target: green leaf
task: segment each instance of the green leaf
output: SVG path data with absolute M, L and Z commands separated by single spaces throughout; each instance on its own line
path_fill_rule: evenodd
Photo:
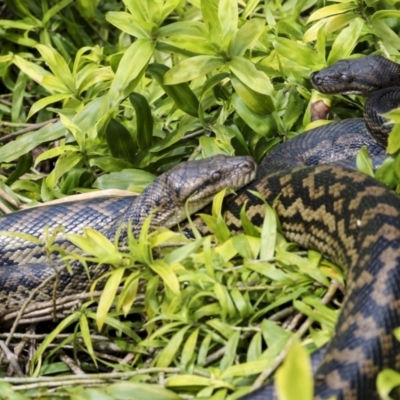
M 33 162 L 33 158 L 31 153 L 29 152 L 25 154 L 20 156 L 17 163 L 16 167 L 11 174 L 7 179 L 4 184 L 10 185 L 27 172 L 29 171 L 32 166 Z
M 62 0 L 58 2 L 45 13 L 42 20 L 42 24 L 45 25 L 46 25 L 48 21 L 60 11 L 71 3 L 72 3 L 73 0 Z
M 276 239 L 277 235 L 277 221 L 275 212 L 269 204 L 265 204 L 265 215 L 261 235 L 260 260 L 264 260 L 267 261 L 272 259 L 274 255 Z
M 237 348 L 239 343 L 240 337 L 240 331 L 235 331 L 228 341 L 226 345 L 226 350 L 224 355 L 220 363 L 220 367 L 221 371 L 225 371 L 228 368 L 232 366 L 236 358 Z
M 128 13 L 124 12 L 119 12 L 111 11 L 106 14 L 106 20 L 120 30 L 129 34 L 135 37 L 145 39 L 151 39 L 152 31 L 157 28 L 156 24 L 150 22 L 140 21 L 134 18 L 134 16 Z
M 190 88 L 187 83 L 182 83 L 174 85 L 168 85 L 164 84 L 164 76 L 169 70 L 167 66 L 160 64 L 154 64 L 149 65 L 148 70 L 152 76 L 153 76 L 163 89 L 167 95 L 171 97 L 177 107 L 186 113 L 194 117 L 198 117 L 198 110 L 199 102 L 196 96 Z
M 106 320 L 109 311 L 111 306 L 114 301 L 117 291 L 123 277 L 125 270 L 124 268 L 118 268 L 111 273 L 106 283 L 101 295 L 97 309 L 96 316 L 97 327 L 100 332 Z
M 330 17 L 334 15 L 346 12 L 358 8 L 358 4 L 355 2 L 342 2 L 340 3 L 328 6 L 318 9 L 314 12 L 312 13 L 307 22 L 307 24 L 313 21 L 315 21 L 324 18 Z
M 130 102 L 135 109 L 137 125 L 136 130 L 136 142 L 140 150 L 145 150 L 149 148 L 152 144 L 153 134 L 153 119 L 149 105 L 146 98 L 142 95 L 138 93 L 134 93 L 129 96 Z
M 282 366 L 276 371 L 275 382 L 279 400 L 298 400 L 300 392 L 302 400 L 313 400 L 313 381 L 310 357 L 305 349 L 297 339 L 291 347 Z
M 152 384 L 146 384 L 134 382 L 120 382 L 104 387 L 103 391 L 111 395 L 113 399 L 126 400 L 144 400 L 142 399 L 151 400 L 182 400 L 182 398 L 176 394 L 162 387 Z M 97 399 L 97 396 L 94 398 Z
M 65 135 L 66 130 L 60 122 L 59 122 L 49 124 L 35 132 L 30 132 L 17 138 L 16 140 L 8 143 L 0 148 L 0 162 L 9 162 L 17 158 L 44 143 L 58 139 Z
M 196 347 L 198 339 L 199 332 L 199 328 L 197 328 L 192 332 L 191 332 L 183 347 L 181 354 L 181 365 L 184 369 L 188 369 L 189 366 L 194 362 Z
M 13 58 L 13 63 L 23 72 L 32 79 L 39 84 L 41 84 L 43 80 L 44 77 L 50 75 L 50 73 L 46 70 L 40 66 L 32 62 L 28 61 L 20 56 L 18 55 L 14 55 Z
M 36 47 L 54 75 L 67 88 L 69 93 L 75 94 L 76 90 L 74 80 L 71 72 L 66 61 L 64 59 L 56 50 L 49 46 L 38 44 Z
M 357 170 L 363 173 L 372 177 L 374 177 L 373 167 L 373 163 L 370 156 L 369 156 L 367 148 L 364 145 L 357 153 L 356 158 L 356 162 Z
M 134 169 L 125 169 L 121 171 L 103 175 L 96 179 L 93 185 L 93 187 L 100 189 L 116 189 L 127 190 L 130 188 L 135 188 L 139 187 L 144 188 L 155 179 L 154 175 L 148 172 L 142 170 Z
M 220 22 L 222 36 L 221 40 L 220 49 L 226 52 L 233 36 L 237 30 L 238 20 L 238 6 L 236 0 L 219 0 L 218 9 L 218 18 Z
M 69 152 L 61 155 L 58 159 L 54 168 L 50 174 L 46 177 L 46 183 L 49 188 L 55 188 L 60 178 L 74 167 L 81 161 L 83 157 L 80 153 L 73 152 Z
M 257 70 L 256 66 L 253 63 L 242 57 L 238 57 L 234 56 L 229 63 L 229 68 L 235 75 L 239 79 L 246 85 L 254 91 L 269 96 L 274 96 L 274 89 L 268 77 L 264 72 Z
M 258 18 L 254 18 L 245 22 L 238 31 L 235 38 L 231 43 L 231 48 L 230 52 L 231 56 L 243 56 L 247 50 L 252 48 L 263 33 L 265 28 L 265 23 L 262 19 Z
M 233 105 L 235 109 L 239 115 L 245 122 L 249 127 L 259 134 L 263 136 L 268 136 L 274 125 L 271 122 L 271 118 L 268 116 L 262 116 L 254 112 L 248 108 L 238 95 L 233 94 L 231 100 Z
M 364 20 L 360 18 L 357 18 L 349 24 L 349 26 L 341 31 L 333 43 L 331 51 L 328 58 L 328 66 L 340 60 L 349 57 L 357 43 L 362 30 L 365 24 Z
M 352 21 L 359 17 L 359 14 L 348 13 L 346 14 L 336 15 L 319 21 L 304 33 L 303 40 L 305 43 L 316 40 L 319 31 L 322 26 L 326 25 L 326 34 L 328 35 L 342 28 L 347 25 Z
M 218 48 L 221 44 L 222 34 L 222 30 L 218 16 L 219 14 L 219 0 L 201 0 L 201 9 L 203 20 L 208 32 L 208 37 L 211 43 Z
M 130 83 L 140 76 L 144 71 L 154 52 L 155 44 L 152 40 L 144 39 L 138 39 L 128 47 L 120 61 L 115 76 L 113 80 L 107 98 L 108 102 L 103 105 L 104 109 L 107 110 L 111 107 L 113 107 L 129 94 L 127 90 L 131 91 L 135 88 L 130 86 Z
M 373 24 L 376 21 L 380 19 L 393 18 L 400 18 L 400 11 L 396 10 L 378 10 L 380 11 L 376 11 L 370 18 L 370 20 Z
M 95 356 L 91 338 L 90 333 L 90 331 L 88 321 L 85 314 L 82 313 L 80 317 L 79 322 L 81 333 L 83 339 L 87 350 L 97 368 L 97 360 Z
M 248 107 L 255 112 L 261 114 L 266 114 L 270 113 L 274 111 L 274 104 L 271 97 L 255 91 L 251 89 L 232 74 L 231 82 L 237 93 L 241 99 L 246 105 Z
M 294 41 L 284 38 L 276 38 L 274 42 L 274 46 L 277 52 L 281 55 L 287 58 L 292 61 L 309 68 L 320 63 L 320 59 L 317 53 L 316 53 L 308 47 L 300 44 Z
M 173 362 L 174 358 L 176 358 L 178 350 L 182 344 L 184 336 L 190 327 L 190 325 L 181 329 L 176 333 L 172 337 L 168 342 L 168 343 L 158 356 L 156 365 L 159 367 L 167 367 Z
M 385 369 L 379 373 L 377 379 L 376 385 L 377 385 L 378 392 L 382 400 L 389 400 L 393 398 L 389 396 L 393 389 L 400 386 L 400 373 L 396 371 L 389 369 Z
M 200 56 L 195 56 L 182 61 L 174 66 L 168 71 L 164 74 L 164 85 L 172 85 L 192 80 L 204 75 L 215 70 L 224 65 L 224 60 L 222 57 L 203 55 L 198 55 Z
M 152 270 L 160 276 L 164 283 L 176 296 L 180 296 L 180 287 L 179 282 L 176 275 L 170 265 L 162 260 L 154 260 L 149 266 Z
M 135 163 L 136 156 L 138 149 L 138 147 L 129 131 L 119 121 L 115 119 L 111 119 L 108 124 L 106 128 L 105 135 L 110 151 L 113 157 L 122 159 L 126 161 L 131 164 Z
M 41 110 L 50 104 L 64 100 L 71 97 L 71 93 L 63 93 L 59 94 L 56 94 L 45 97 L 39 100 L 32 105 L 28 115 L 27 119 L 31 118 L 34 114 Z

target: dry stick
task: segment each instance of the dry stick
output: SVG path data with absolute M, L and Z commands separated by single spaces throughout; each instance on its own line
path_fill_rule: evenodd
M 14 348 L 14 355 L 17 361 L 20 355 L 25 347 L 28 341 L 27 339 L 22 339 Z M 8 367 L 6 375 L 8 376 L 12 376 L 14 370 L 14 366 L 11 362 Z
M 289 339 L 284 348 L 276 358 L 270 367 L 260 374 L 249 391 L 253 391 L 261 387 L 265 381 L 275 370 L 283 361 L 285 358 L 294 341 L 300 338 L 311 326 L 314 321 L 310 316 L 300 327 L 298 331 Z M 338 287 L 335 280 L 333 280 L 330 285 L 326 294 L 321 300 L 322 304 L 326 304 L 330 302 L 336 292 Z
M 85 375 L 84 371 L 74 362 L 74 360 L 67 356 L 63 350 L 59 350 L 57 353 L 61 360 L 61 361 L 65 363 L 75 375 Z
M 21 319 L 23 314 L 29 303 L 38 292 L 49 283 L 52 279 L 56 278 L 56 273 L 52 275 L 51 275 L 45 279 L 42 283 L 33 290 L 31 292 L 29 296 L 22 305 L 21 309 L 19 310 L 16 318 L 9 333 L 9 336 L 5 342 L 7 346 L 8 346 L 18 326 L 18 324 Z M 58 271 L 58 273 L 64 269 L 66 268 L 66 266 L 62 266 Z M 1 357 L 0 359 L 0 364 L 1 362 Z
M 34 124 L 15 132 L 5 136 L 1 137 L 0 138 L 0 142 L 4 142 L 26 133 L 37 130 L 49 124 L 57 122 L 60 118 L 54 118 L 40 123 Z
M 110 373 L 101 373 L 86 375 L 66 375 L 58 376 L 24 377 L 26 378 L 8 377 L 0 378 L 0 382 L 6 382 L 12 384 L 21 384 L 44 383 L 58 382 L 59 384 L 68 381 L 78 382 L 81 384 L 88 380 L 96 379 L 101 380 L 115 379 L 130 378 L 138 375 L 145 374 L 157 373 L 161 372 L 173 374 L 181 373 L 181 369 L 174 367 L 150 367 L 152 368 L 140 369 L 133 371 Z M 198 375 L 201 376 L 209 377 L 209 375 L 200 370 L 193 371 Z M 20 387 L 14 387 L 15 389 Z
M 18 361 L 16 357 L 8 348 L 4 341 L 0 340 L 0 347 L 2 351 L 6 356 L 9 362 L 12 366 L 14 370 L 20 377 L 24 377 L 24 375 L 18 363 Z
M 92 293 L 88 292 L 66 296 L 61 298 L 57 299 L 57 306 L 60 306 L 66 303 L 80 300 L 84 300 L 92 298 L 100 297 L 103 291 L 95 291 Z M 42 312 L 43 309 L 47 313 L 47 309 L 51 307 L 53 303 L 53 300 L 49 300 L 49 301 L 37 303 L 30 306 L 26 307 L 25 312 L 25 316 L 29 317 L 39 315 L 35 312 Z M 18 311 L 11 312 L 3 316 L 1 321 L 5 321 L 16 318 L 20 312 L 20 310 Z

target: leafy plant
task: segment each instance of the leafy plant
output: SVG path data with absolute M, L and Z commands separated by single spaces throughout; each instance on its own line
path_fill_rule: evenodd
M 322 122 L 311 122 L 310 105 L 319 99 L 331 106 L 331 113 L 337 119 L 360 115 L 365 100 L 357 96 L 322 96 L 310 88 L 309 74 L 342 58 L 375 52 L 399 61 L 399 12 L 397 2 L 348 1 L 327 3 L 315 0 L 260 1 L 210 0 L 96 0 L 39 0 L 17 1 L 4 0 L 0 9 L 0 74 L 5 94 L 0 96 L 1 135 L 0 162 L 1 211 L 6 212 L 23 204 L 31 205 L 74 194 L 110 188 L 140 191 L 159 173 L 184 160 L 218 154 L 250 154 L 258 161 L 275 146 Z M 327 341 L 336 320 L 337 310 L 320 299 L 330 291 L 330 279 L 344 281 L 338 269 L 312 250 L 305 254 L 281 236 L 274 213 L 269 207 L 263 227 L 253 227 L 242 213 L 244 234 L 232 236 L 220 215 L 221 197 L 217 197 L 212 214 L 203 217 L 214 236 L 190 241 L 180 234 L 165 230 L 149 234 L 144 230 L 138 242 L 130 237 L 127 252 L 89 228 L 83 236 L 70 236 L 71 241 L 88 254 L 70 254 L 68 259 L 112 264 L 113 268 L 97 306 L 88 298 L 44 336 L 34 336 L 40 343 L 33 358 L 25 365 L 33 376 L 25 394 L 9 394 L 10 398 L 38 397 L 45 385 L 63 386 L 59 377 L 77 387 L 58 390 L 50 396 L 100 396 L 99 391 L 78 386 L 105 385 L 113 379 L 127 378 L 131 381 L 107 386 L 105 398 L 121 398 L 134 392 L 141 396 L 174 399 L 184 396 L 234 399 L 247 392 L 261 372 L 276 366 L 274 360 L 294 337 L 273 321 L 290 317 L 285 323 L 297 328 L 302 315 L 319 323 L 302 342 L 312 351 Z M 375 175 L 399 191 L 398 125 L 389 138 L 389 152 L 394 154 Z M 381 393 L 386 395 L 399 379 L 385 371 L 378 382 Z M 292 364 L 288 361 L 278 375 L 278 387 L 283 388 Z M 359 155 L 360 170 L 373 174 L 364 150 Z M 88 376 L 64 377 L 71 366 L 81 368 Z M 300 382 L 296 393 L 310 389 L 309 375 Z M 292 352 L 306 363 L 307 357 L 296 344 Z M 389 115 L 398 124 L 398 110 Z M 16 386 L 21 384 L 17 377 L 9 379 Z M 11 393 L 10 387 L 2 382 L 5 393 Z M 154 387 L 155 382 L 171 390 Z M 293 395 L 281 391 L 283 399 Z

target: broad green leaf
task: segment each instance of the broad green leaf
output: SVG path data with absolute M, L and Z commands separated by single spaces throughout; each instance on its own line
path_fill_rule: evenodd
M 149 266 L 154 272 L 158 274 L 163 281 L 165 285 L 169 287 L 169 288 L 176 296 L 180 296 L 180 287 L 179 282 L 176 275 L 171 266 L 162 260 L 154 260 Z
M 355 2 L 342 2 L 344 3 L 340 3 L 328 6 L 318 9 L 314 12 L 311 15 L 307 21 L 307 24 L 313 21 L 315 21 L 324 18 L 330 17 L 334 15 L 343 13 L 348 11 L 353 10 L 359 7 L 357 3 Z
M 144 400 L 142 399 L 151 400 L 182 400 L 182 398 L 176 394 L 160 386 L 152 384 L 147 384 L 135 382 L 120 382 L 107 386 L 101 390 L 111 395 L 113 399 L 124 400 Z M 94 399 L 98 399 L 97 395 Z
M 157 25 L 151 22 L 139 21 L 130 14 L 125 12 L 121 12 L 111 11 L 106 14 L 106 20 L 113 25 L 122 31 L 127 33 L 135 37 L 145 39 L 151 39 L 152 31 L 157 28 Z
M 246 85 L 251 89 L 256 92 L 272 97 L 274 94 L 274 89 L 267 75 L 263 72 L 258 70 L 254 64 L 246 59 L 242 57 L 238 57 L 234 56 L 229 63 L 229 68 L 235 75 L 239 79 Z
M 199 21 L 180 21 L 172 23 L 167 25 L 160 27 L 157 32 L 158 33 L 158 37 L 181 36 L 192 38 L 201 38 L 205 40 L 207 32 L 203 23 Z
M 135 163 L 135 159 L 138 149 L 138 147 L 133 138 L 130 132 L 116 119 L 111 119 L 108 124 L 106 128 L 105 135 L 110 151 L 113 157 L 121 159 L 131 164 Z
M 39 84 L 41 84 L 44 77 L 51 74 L 49 72 L 40 66 L 30 61 L 28 61 L 20 56 L 15 54 L 13 57 L 13 63 L 23 72 L 32 79 Z
M 120 61 L 108 94 L 108 104 L 103 106 L 106 110 L 110 107 L 113 107 L 125 97 L 130 94 L 125 91 L 128 89 L 129 84 L 143 72 L 151 58 L 155 47 L 155 42 L 147 39 L 138 39 L 128 47 Z M 130 91 L 134 89 L 133 87 L 129 87 Z
M 157 360 L 157 364 L 156 362 L 157 367 L 168 367 L 178 355 L 178 350 L 181 346 L 183 342 L 183 339 L 190 326 L 186 326 L 174 334 L 165 347 L 159 354 Z
M 83 312 L 80 317 L 79 322 L 81 333 L 83 339 L 87 350 L 95 365 L 97 368 L 97 361 L 96 356 L 95 356 L 92 342 L 90 334 L 90 331 L 88 321 L 85 314 Z
M 59 180 L 63 175 L 69 171 L 81 161 L 83 157 L 81 154 L 74 152 L 71 152 L 60 155 L 52 172 L 48 175 L 46 179 L 46 183 L 49 188 L 55 188 Z
M 100 189 L 116 189 L 127 190 L 131 187 L 139 187 L 144 188 L 150 183 L 154 180 L 155 176 L 148 172 L 140 170 L 132 169 L 125 169 L 121 171 L 103 175 L 101 176 L 94 182 L 93 187 Z
M 28 115 L 27 119 L 31 118 L 33 115 L 42 109 L 50 104 L 64 100 L 71 97 L 71 93 L 59 93 L 61 94 L 56 94 L 45 97 L 39 100 L 32 105 Z
M 51 47 L 40 44 L 39 43 L 36 47 L 54 75 L 67 87 L 70 93 L 75 94 L 76 90 L 72 74 L 65 60 L 56 50 Z
M 17 164 L 15 168 L 8 178 L 6 179 L 5 184 L 10 185 L 27 172 L 29 171 L 32 166 L 33 162 L 32 154 L 29 152 L 19 157 L 18 160 Z
M 238 21 L 238 9 L 237 0 L 219 0 L 218 9 L 218 18 L 220 22 L 222 38 L 221 36 L 221 50 L 227 51 L 229 45 L 231 40 L 237 29 Z
M 102 292 L 97 309 L 96 317 L 97 327 L 100 332 L 106 320 L 109 310 L 111 306 L 114 301 L 117 291 L 123 277 L 125 270 L 124 268 L 118 268 L 112 272 L 106 282 L 105 286 L 102 290 Z
M 222 36 L 222 30 L 218 16 L 219 0 L 201 0 L 201 9 L 204 23 L 207 29 L 208 33 L 208 37 L 211 43 L 219 48 L 221 44 Z
M 90 20 L 90 21 L 94 20 L 95 16 L 95 12 L 97 7 L 100 0 L 77 0 L 77 6 L 80 12 L 84 18 Z
M 233 56 L 243 56 L 246 51 L 247 50 L 252 48 L 263 33 L 265 28 L 265 24 L 263 20 L 258 18 L 254 18 L 246 22 L 238 31 L 233 41 L 232 39 L 229 53 Z
M 46 25 L 48 21 L 60 11 L 71 3 L 74 0 L 62 0 L 58 2 L 45 13 L 42 20 L 42 24 L 45 25 Z
M 328 58 L 328 66 L 342 59 L 346 58 L 350 55 L 357 43 L 362 30 L 365 24 L 364 20 L 360 18 L 357 18 L 349 24 L 349 26 L 341 31 L 333 43 L 331 51 Z
M 226 350 L 224 355 L 220 363 L 220 367 L 221 371 L 225 371 L 228 368 L 232 366 L 236 358 L 237 348 L 239 343 L 240 337 L 240 333 L 241 332 L 237 331 L 229 338 L 227 345 L 226 343 Z
M 319 31 L 322 26 L 326 25 L 326 34 L 328 35 L 342 28 L 347 25 L 352 21 L 359 17 L 359 14 L 347 13 L 343 14 L 337 15 L 321 20 L 316 23 L 309 29 L 304 33 L 303 40 L 305 43 L 316 40 Z
M 198 339 L 199 329 L 197 328 L 191 333 L 190 334 L 183 347 L 181 354 L 181 366 L 185 369 L 186 369 L 195 361 L 195 357 L 196 347 Z
M 129 99 L 136 112 L 136 119 L 137 123 L 136 130 L 136 141 L 138 146 L 140 150 L 146 150 L 151 146 L 153 137 L 153 119 L 151 111 L 148 103 L 145 97 L 138 93 L 132 93 L 129 97 Z
M 198 108 L 199 102 L 196 96 L 190 88 L 187 83 L 182 83 L 174 85 L 168 85 L 164 84 L 164 76 L 169 69 L 165 65 L 159 64 L 152 64 L 148 66 L 148 70 L 152 76 L 156 79 L 167 95 L 171 97 L 177 107 L 186 113 L 194 117 L 198 117 Z M 182 135 L 184 134 L 184 131 L 181 131 Z
M 290 40 L 285 38 L 276 38 L 274 44 L 276 51 L 281 55 L 285 57 L 294 62 L 306 67 L 313 67 L 311 66 L 321 63 L 318 54 L 316 53 L 307 46 Z
M 17 138 L 16 140 L 8 143 L 0 148 L 0 162 L 9 162 L 17 158 L 44 143 L 58 139 L 65 135 L 66 130 L 60 122 L 56 122 L 47 125 L 37 131 L 30 132 Z
M 234 387 L 229 383 L 219 379 L 211 378 L 207 378 L 202 376 L 194 375 L 178 375 L 180 376 L 175 376 L 168 379 L 166 383 L 166 387 L 177 387 L 181 386 L 186 387 L 195 386 L 205 386 L 220 387 L 224 387 L 234 389 Z
M 275 382 L 279 400 L 297 400 L 300 392 L 302 400 L 313 400 L 313 381 L 310 357 L 305 349 L 299 341 L 295 341 L 291 347 L 282 366 L 278 370 L 276 373 Z
M 373 167 L 373 163 L 368 153 L 368 149 L 364 146 L 357 152 L 356 161 L 357 170 L 363 173 L 372 177 L 374 177 Z
M 164 85 L 173 85 L 192 80 L 204 75 L 215 70 L 224 65 L 224 60 L 222 57 L 203 55 L 195 56 L 182 61 L 174 66 L 168 71 L 164 74 Z
M 387 152 L 390 154 L 395 154 L 400 148 L 400 124 L 396 123 L 389 135 L 388 141 Z
M 389 396 L 393 389 L 400 386 L 400 373 L 394 370 L 390 369 L 385 369 L 379 373 L 377 379 L 376 384 L 380 397 L 384 400 L 388 400 L 393 398 Z
M 274 255 L 275 246 L 276 242 L 277 230 L 277 224 L 275 212 L 269 204 L 265 204 L 265 215 L 263 224 L 262 228 L 261 237 L 260 260 L 264 260 L 267 261 L 272 259 Z
M 142 0 L 123 0 L 123 2 L 127 8 L 133 16 L 137 21 L 148 21 L 149 19 L 148 4 L 147 0 L 146 2 Z
M 243 101 L 242 101 L 238 95 L 234 94 L 231 99 L 234 107 L 237 112 L 247 125 L 249 125 L 254 131 L 263 136 L 267 136 L 270 132 L 272 127 L 271 120 L 268 116 L 264 117 L 259 114 L 255 113 L 247 107 Z
M 376 11 L 370 18 L 370 20 L 373 24 L 376 20 L 382 19 L 389 18 L 400 18 L 400 11 L 396 10 L 378 10 L 380 11 Z
M 232 74 L 231 82 L 236 92 L 244 103 L 248 107 L 255 112 L 259 114 L 266 114 L 270 113 L 274 111 L 274 105 L 271 97 L 261 93 L 255 91 L 251 89 Z
M 181 2 L 181 0 L 166 0 L 163 5 L 162 8 L 160 18 L 156 22 L 159 24 L 161 24 L 175 9 Z
M 238 364 L 239 365 L 234 365 L 229 367 L 224 371 L 223 371 L 221 375 L 221 379 L 225 379 L 233 377 L 247 377 L 251 375 L 259 374 L 269 367 L 271 363 L 270 360 L 260 359 L 261 360 L 256 360 Z

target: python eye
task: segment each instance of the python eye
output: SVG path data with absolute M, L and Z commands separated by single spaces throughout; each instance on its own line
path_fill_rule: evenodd
M 212 175 L 212 179 L 215 181 L 217 181 L 221 179 L 221 173 L 219 172 L 214 172 Z

